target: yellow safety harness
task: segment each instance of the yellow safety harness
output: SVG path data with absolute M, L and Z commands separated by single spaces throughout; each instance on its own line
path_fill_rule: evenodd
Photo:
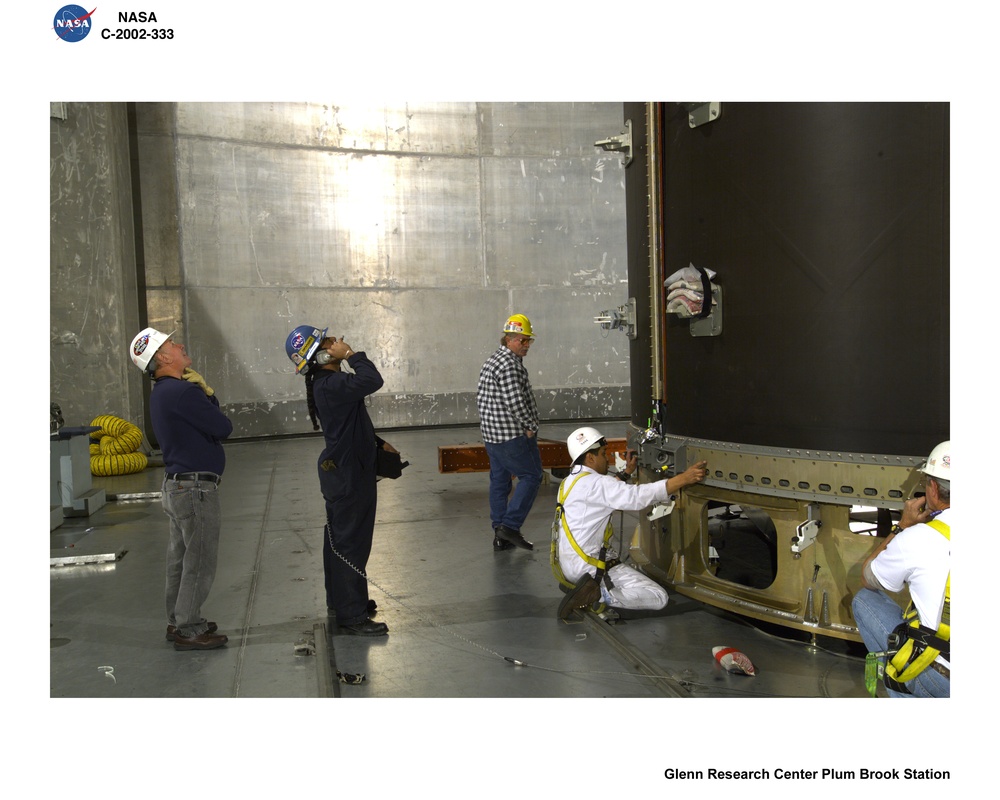
M 910 693 L 904 684 L 919 676 L 940 654 L 950 660 L 950 571 L 946 583 L 941 621 L 936 631 L 922 626 L 916 609 L 911 601 L 903 615 L 903 622 L 888 636 L 888 646 L 891 659 L 886 662 L 884 680 L 886 687 L 901 692 Z M 927 524 L 950 541 L 950 528 L 946 523 L 932 519 Z
M 610 566 L 604 559 L 607 547 L 613 535 L 613 528 L 610 514 L 607 524 L 599 558 L 595 558 L 585 553 L 574 538 L 566 521 L 564 505 L 568 496 L 579 480 L 592 474 L 588 472 L 582 472 L 572 480 L 565 479 L 560 487 L 552 529 L 552 533 L 550 549 L 550 564 L 555 578 L 565 587 L 574 588 L 575 584 L 565 578 L 558 561 L 558 539 L 560 531 L 564 532 L 570 545 L 579 557 L 597 570 L 597 581 L 607 570 Z

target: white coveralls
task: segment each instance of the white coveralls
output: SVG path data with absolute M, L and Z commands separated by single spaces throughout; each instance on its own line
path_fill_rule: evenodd
M 564 520 L 577 544 L 589 557 L 598 558 L 609 519 L 615 510 L 639 511 L 669 499 L 666 480 L 640 485 L 628 485 L 612 474 L 602 475 L 586 467 L 575 469 L 563 482 L 560 493 L 569 492 L 563 504 Z M 665 589 L 630 565 L 618 564 L 607 571 L 614 588 L 609 589 L 603 579 L 601 585 L 602 599 L 609 607 L 640 610 L 659 610 L 666 606 L 668 599 Z M 584 561 L 575 551 L 566 536 L 564 528 L 560 527 L 557 552 L 560 566 L 567 580 L 576 584 L 585 573 L 596 575 L 596 568 Z M 569 490 L 574 480 L 576 484 Z

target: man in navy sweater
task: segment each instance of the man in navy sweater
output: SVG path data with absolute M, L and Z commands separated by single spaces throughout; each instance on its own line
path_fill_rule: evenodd
M 166 561 L 166 586 L 167 640 L 173 642 L 175 650 L 206 650 L 224 646 L 229 638 L 217 632 L 217 624 L 204 619 L 201 612 L 215 578 L 221 521 L 218 489 L 225 466 L 225 456 L 221 441 L 231 434 L 233 425 L 221 410 L 215 393 L 191 367 L 192 362 L 183 344 L 153 328 L 146 328 L 133 339 L 129 353 L 134 364 L 155 381 L 150 402 L 152 427 L 163 454 L 165 473 L 162 489 L 162 506 L 170 521 Z
M 327 515 L 323 546 L 324 576 L 328 611 L 343 634 L 373 637 L 387 635 L 387 624 L 370 619 L 378 605 L 368 596 L 367 564 L 372 550 L 377 503 L 377 451 L 399 452 L 377 435 L 366 407 L 366 399 L 383 387 L 384 381 L 376 366 L 363 351 L 356 352 L 342 338 L 326 337 L 327 330 L 308 325 L 299 325 L 286 338 L 286 353 L 306 382 L 307 407 L 315 430 L 323 430 L 324 448 L 318 459 L 318 475 Z M 341 368 L 346 361 L 350 372 Z

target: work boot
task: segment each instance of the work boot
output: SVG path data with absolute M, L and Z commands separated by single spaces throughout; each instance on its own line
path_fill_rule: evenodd
M 166 640 L 172 642 L 175 640 L 176 627 L 172 625 L 168 625 L 166 631 Z M 214 622 L 208 620 L 207 625 L 206 633 L 215 633 L 218 629 L 218 625 Z
M 512 549 L 516 546 L 512 543 L 500 538 L 497 534 L 495 528 L 495 534 L 493 542 L 493 548 L 495 552 L 503 551 L 505 550 Z
M 213 649 L 224 646 L 228 641 L 228 637 L 223 634 L 206 632 L 196 636 L 186 637 L 175 631 L 174 636 L 174 649 L 180 651 Z
M 600 584 L 593 576 L 585 575 L 566 595 L 560 604 L 558 611 L 558 618 L 565 621 L 575 609 L 587 608 L 601 598 Z
M 380 636 L 388 634 L 388 626 L 384 623 L 367 619 L 363 621 L 355 624 L 338 626 L 342 632 L 348 634 L 362 636 Z
M 496 529 L 496 537 L 518 547 L 528 550 L 533 550 L 533 544 L 525 540 L 519 531 L 516 531 L 500 524 Z

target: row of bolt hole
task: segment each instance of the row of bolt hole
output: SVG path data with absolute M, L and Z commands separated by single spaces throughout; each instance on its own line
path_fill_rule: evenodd
M 840 487 L 840 494 L 851 495 L 856 494 L 853 486 L 844 485 Z M 876 489 L 868 487 L 863 490 L 864 496 L 875 497 L 880 494 Z M 798 481 L 796 485 L 798 489 L 807 491 L 811 490 L 811 485 L 806 481 Z M 896 488 L 888 492 L 888 496 L 894 498 L 902 498 L 902 492 Z M 832 491 L 831 485 L 822 483 L 817 486 L 818 491 L 827 492 Z M 788 479 L 779 479 L 778 486 L 784 488 L 790 488 L 792 484 Z M 773 485 L 770 477 L 763 477 L 759 480 L 761 485 L 768 486 Z M 751 484 L 756 482 L 753 476 L 745 475 L 742 482 Z M 735 473 L 729 473 L 728 480 L 735 482 L 739 482 L 739 476 Z M 725 479 L 724 474 L 721 470 L 716 470 L 714 476 L 719 479 Z

